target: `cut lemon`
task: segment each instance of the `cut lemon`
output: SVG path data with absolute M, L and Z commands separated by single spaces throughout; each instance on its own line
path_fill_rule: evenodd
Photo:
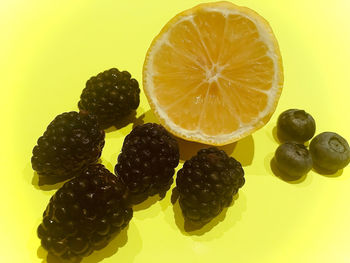
M 154 39 L 147 52 L 143 70 L 143 87 L 151 108 L 160 121 L 170 132 L 184 139 L 214 145 L 224 145 L 238 140 L 252 133 L 266 124 L 274 112 L 281 93 L 283 81 L 283 74 L 282 61 L 277 41 L 267 21 L 249 8 L 237 6 L 229 2 L 217 2 L 198 5 L 177 15 L 167 23 L 161 31 Z

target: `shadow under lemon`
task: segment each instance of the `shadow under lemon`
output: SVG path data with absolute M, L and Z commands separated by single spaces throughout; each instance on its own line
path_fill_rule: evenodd
M 236 160 L 240 162 L 243 167 L 251 165 L 253 161 L 254 157 L 254 151 L 255 149 L 253 136 L 249 134 L 249 136 L 243 138 L 234 144 L 236 144 L 236 145 L 232 153 L 230 156 L 234 157 Z
M 133 124 L 133 128 L 134 128 L 139 125 L 142 125 L 146 123 L 158 123 L 159 125 L 159 122 L 157 118 L 152 111 L 153 110 L 148 110 L 148 111 L 144 113 L 134 120 Z
M 224 150 L 228 155 L 233 157 L 239 161 L 243 166 L 251 165 L 254 155 L 254 141 L 252 135 L 250 135 L 242 139 L 237 142 L 221 146 L 217 146 L 220 150 Z M 181 138 L 175 136 L 179 144 L 180 156 L 180 161 L 185 161 L 189 159 L 196 154 L 201 149 L 212 147 L 211 145 L 195 142 L 185 140 Z M 134 122 L 133 128 L 138 125 L 140 125 L 151 122 L 160 124 L 157 118 L 152 111 L 153 110 L 149 110 L 137 118 Z
M 178 142 L 179 146 L 180 156 L 180 161 L 184 162 L 185 161 L 190 159 L 197 154 L 198 151 L 202 149 L 208 148 L 213 146 L 206 144 L 196 142 L 188 141 L 178 137 L 175 137 Z M 231 155 L 236 147 L 236 143 L 232 143 L 227 145 L 221 146 L 215 146 L 219 149 L 225 151 L 227 155 Z

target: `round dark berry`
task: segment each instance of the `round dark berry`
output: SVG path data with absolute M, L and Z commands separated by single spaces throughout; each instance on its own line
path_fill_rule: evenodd
M 280 145 L 277 149 L 274 156 L 276 163 L 278 169 L 285 175 L 295 178 L 299 178 L 306 174 L 311 170 L 313 162 L 310 154 L 306 147 L 302 144 L 298 144 L 293 142 L 287 142 Z
M 344 168 L 349 164 L 350 160 L 350 152 L 349 145 L 345 138 L 336 133 L 332 132 L 324 132 L 314 137 L 310 144 L 310 152 L 312 156 L 314 164 L 315 169 L 321 171 L 329 173 L 333 173 L 340 169 Z
M 277 123 L 277 136 L 281 142 L 292 141 L 299 143 L 303 143 L 309 140 L 314 136 L 316 128 L 315 121 L 312 116 L 303 110 L 293 109 L 289 109 L 280 114 Z
M 170 187 L 173 181 L 173 176 L 176 168 L 179 162 L 179 150 L 177 141 L 167 132 L 163 126 L 153 123 L 148 123 L 135 127 L 126 137 L 123 144 L 121 153 L 118 157 L 118 162 L 115 168 L 115 173 L 120 176 L 130 191 L 131 199 L 134 204 L 142 202 L 148 197 L 157 194 L 164 194 Z
M 89 255 L 94 251 L 102 248 L 122 229 L 127 226 L 132 217 L 133 212 L 128 203 L 128 191 L 120 179 L 111 173 L 100 164 L 90 166 L 79 176 L 72 179 L 64 184 L 52 197 L 43 215 L 43 220 L 37 229 L 37 233 L 43 247 L 49 252 L 62 259 L 78 259 Z
M 243 168 L 239 162 L 233 158 L 228 156 L 225 152 L 214 147 L 199 150 L 197 154 L 183 164 L 183 168 L 178 171 L 176 181 L 176 188 L 179 194 L 179 203 L 185 219 L 198 225 L 202 225 L 210 221 L 222 211 L 224 207 L 227 207 L 231 204 L 233 197 L 245 183 Z
M 117 68 L 113 68 L 100 73 L 96 76 L 92 77 L 87 81 L 86 86 L 82 92 L 78 106 L 80 110 L 96 115 L 102 128 L 107 128 L 114 125 L 119 121 L 128 115 L 139 106 L 139 97 L 140 91 L 138 82 L 133 78 L 131 78 L 130 72 L 124 71 L 120 72 Z
M 89 165 L 97 162 L 100 156 L 105 143 L 104 139 L 105 135 L 104 131 L 100 130 L 98 122 L 95 116 L 80 113 L 72 111 L 60 114 L 50 123 L 43 135 L 38 139 L 37 144 L 33 149 L 33 155 L 31 159 L 32 167 L 40 176 L 59 179 L 64 179 L 76 175 Z

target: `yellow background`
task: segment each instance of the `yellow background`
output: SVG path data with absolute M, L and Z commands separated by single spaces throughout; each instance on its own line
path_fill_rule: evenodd
M 245 0 L 238 0 L 234 3 L 252 8 L 269 21 L 279 42 L 284 64 L 285 84 L 276 112 L 266 126 L 238 143 L 223 148 L 243 163 L 246 175 L 246 183 L 233 205 L 202 230 L 187 234 L 183 229 L 183 221 L 178 207 L 170 203 L 171 190 L 161 202 L 156 197 L 135 208 L 134 216 L 128 228 L 107 247 L 82 261 L 87 262 L 234 262 L 238 263 L 261 262 L 350 262 L 350 166 L 333 176 L 324 176 L 311 171 L 305 179 L 295 183 L 289 183 L 272 174 L 270 161 L 278 144 L 274 138 L 273 131 L 279 113 L 289 108 L 301 108 L 312 114 L 316 120 L 317 132 L 334 131 L 350 140 L 350 74 L 349 70 L 350 52 L 350 2 L 346 0 Z M 156 0 L 102 0 L 98 1 L 78 0 L 49 1 L 45 0 L 0 0 L 0 89 L 1 130 L 0 165 L 1 169 L 0 212 L 0 262 L 46 262 L 46 253 L 40 246 L 36 230 L 49 199 L 60 185 L 38 187 L 38 177 L 32 172 L 30 161 L 32 148 L 49 123 L 56 115 L 66 111 L 77 110 L 77 102 L 87 79 L 106 69 L 113 67 L 129 71 L 140 83 L 144 56 L 151 41 L 165 23 L 176 14 L 201 2 L 193 0 L 162 1 Z M 131 131 L 132 123 L 119 130 L 108 129 L 102 161 L 109 169 L 113 169 L 125 135 Z M 138 120 L 154 121 L 144 94 L 141 94 L 141 104 L 137 111 Z M 201 146 L 180 141 L 181 159 L 189 158 Z

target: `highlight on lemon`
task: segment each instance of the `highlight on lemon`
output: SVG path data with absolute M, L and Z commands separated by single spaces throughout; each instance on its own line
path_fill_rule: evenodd
M 151 108 L 159 120 L 170 132 L 183 139 L 198 142 L 214 145 L 222 145 L 234 142 L 252 133 L 263 126 L 268 122 L 275 110 L 281 93 L 283 82 L 283 73 L 282 60 L 277 41 L 271 28 L 267 21 L 254 11 L 248 8 L 235 5 L 229 2 L 218 2 L 201 4 L 178 14 L 168 22 L 154 39 L 147 52 L 143 69 L 143 87 Z

